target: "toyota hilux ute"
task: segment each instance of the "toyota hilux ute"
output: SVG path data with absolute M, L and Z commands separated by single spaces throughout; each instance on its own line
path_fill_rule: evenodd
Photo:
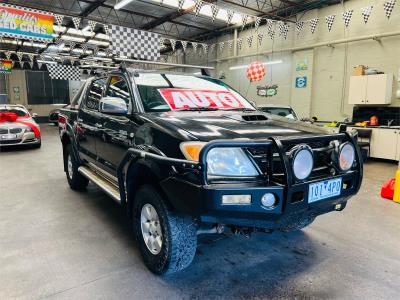
M 231 230 L 235 233 L 249 234 L 256 231 L 262 232 L 299 230 L 310 224 L 319 215 L 344 209 L 349 198 L 358 192 L 362 179 L 362 164 L 355 136 L 342 128 L 339 133 L 329 133 L 326 129 L 258 111 L 236 91 L 223 82 L 208 76 L 128 69 L 122 68 L 104 75 L 88 79 L 70 106 L 59 111 L 59 129 L 63 150 L 65 172 L 70 187 L 75 190 L 85 189 L 89 181 L 98 186 L 122 206 L 133 229 L 145 264 L 155 274 L 171 273 L 187 268 L 195 255 L 198 233 L 220 233 L 224 230 Z

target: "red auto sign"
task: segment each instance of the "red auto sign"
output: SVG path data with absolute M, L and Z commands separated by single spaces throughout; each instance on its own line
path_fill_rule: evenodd
M 199 90 L 184 89 L 166 88 L 160 88 L 159 91 L 162 96 L 166 101 L 172 110 L 177 110 L 189 108 L 219 108 L 224 109 L 243 108 L 249 105 L 242 100 L 241 100 L 234 94 L 228 91 Z

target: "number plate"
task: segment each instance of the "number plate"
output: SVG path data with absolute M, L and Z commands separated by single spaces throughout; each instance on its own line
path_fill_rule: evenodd
M 17 139 L 17 135 L 15 134 L 4 134 L 0 136 L 2 140 L 10 140 Z
M 309 185 L 309 191 L 308 202 L 310 203 L 314 202 L 328 198 L 340 195 L 341 194 L 342 182 L 342 178 L 335 178 L 337 179 L 333 179 L 319 182 L 315 183 Z

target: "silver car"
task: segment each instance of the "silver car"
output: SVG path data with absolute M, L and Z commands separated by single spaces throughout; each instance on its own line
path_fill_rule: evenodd
M 20 145 L 31 145 L 36 148 L 39 148 L 41 145 L 41 134 L 39 125 L 35 121 L 31 115 L 25 107 L 21 105 L 0 104 L 0 147 Z

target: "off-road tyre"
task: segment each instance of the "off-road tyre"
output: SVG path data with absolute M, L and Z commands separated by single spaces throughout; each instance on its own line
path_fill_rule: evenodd
M 71 189 L 81 191 L 81 190 L 85 190 L 89 182 L 89 180 L 81 174 L 78 171 L 79 165 L 75 159 L 74 155 L 72 153 L 72 147 L 69 143 L 66 147 L 64 154 L 64 162 L 66 167 L 66 171 L 65 171 L 68 183 L 69 183 Z M 69 171 L 69 159 L 70 159 L 71 166 L 70 167 L 72 167 L 72 172 Z
M 132 213 L 134 230 L 144 262 L 148 269 L 154 273 L 159 275 L 166 274 L 171 274 L 184 269 L 190 265 L 195 255 L 197 244 L 197 228 L 196 224 L 192 218 L 187 216 L 181 216 L 169 210 L 168 209 L 162 197 L 155 188 L 149 185 L 145 185 L 140 188 L 136 194 Z M 144 240 L 141 227 L 141 214 L 142 208 L 147 204 L 152 205 L 157 212 L 162 233 L 162 244 L 160 252 L 157 255 L 150 252 Z

